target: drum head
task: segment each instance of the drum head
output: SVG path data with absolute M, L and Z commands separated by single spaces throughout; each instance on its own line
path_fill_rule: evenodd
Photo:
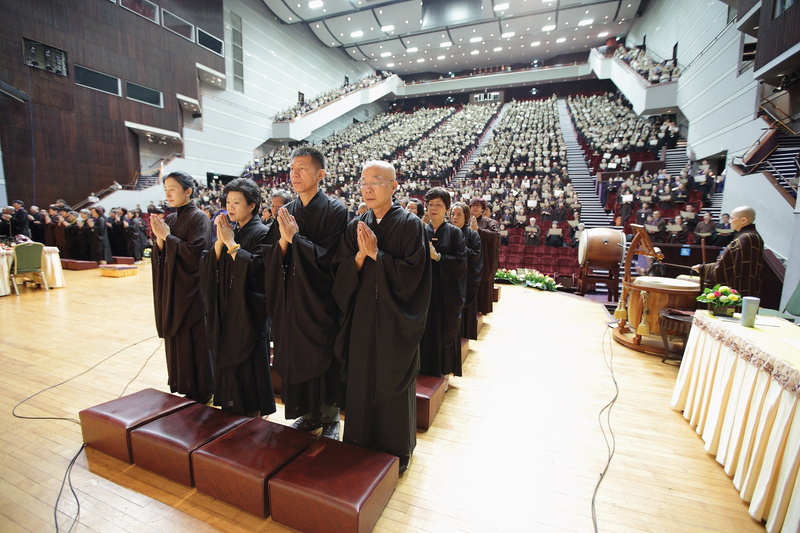
M 659 277 L 640 276 L 634 279 L 633 284 L 642 288 L 652 288 L 674 290 L 695 291 L 699 291 L 699 283 L 694 281 L 679 279 Z
M 578 256 L 578 261 L 581 266 L 586 262 L 588 246 L 589 232 L 585 230 L 581 234 L 579 239 Z

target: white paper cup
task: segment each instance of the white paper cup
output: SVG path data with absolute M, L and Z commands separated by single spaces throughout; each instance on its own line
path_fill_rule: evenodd
M 756 317 L 760 303 L 760 298 L 755 297 L 746 296 L 742 298 L 742 307 L 740 323 L 746 327 L 754 327 Z

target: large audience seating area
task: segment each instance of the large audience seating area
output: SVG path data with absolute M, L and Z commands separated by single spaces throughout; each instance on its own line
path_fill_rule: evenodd
M 508 104 L 502 117 L 493 128 L 492 136 L 483 148 L 479 158 L 472 170 L 472 177 L 488 179 L 510 175 L 514 177 L 550 174 L 566 176 L 566 148 L 559 124 L 558 111 L 556 105 L 556 97 L 545 99 L 521 101 L 514 101 Z
M 497 110 L 497 104 L 488 106 L 468 105 L 457 107 L 425 108 L 407 113 L 402 112 L 379 115 L 364 123 L 353 125 L 327 138 L 316 146 L 324 152 L 329 163 L 326 175 L 339 183 L 346 184 L 357 181 L 363 161 L 378 159 L 393 161 L 402 179 L 412 180 L 431 176 L 441 180 L 449 180 L 475 146 Z M 288 181 L 289 157 L 292 149 L 281 148 L 248 165 L 243 174 L 269 186 L 277 186 Z M 412 154 L 406 155 L 407 150 L 412 150 Z
M 379 74 L 369 75 L 354 83 L 349 83 L 323 93 L 310 100 L 306 100 L 276 114 L 274 120 L 278 122 L 282 122 L 289 121 L 314 110 L 326 104 L 342 97 L 354 91 L 371 86 L 385 79 L 392 74 L 389 72 L 384 71 Z
M 599 171 L 629 170 L 635 167 L 637 162 L 658 159 L 658 153 L 663 146 L 673 147 L 678 138 L 679 130 L 674 123 L 661 117 L 640 118 L 632 110 L 629 102 L 619 93 L 605 93 L 586 96 L 571 96 L 567 98 L 567 103 L 578 138 L 586 156 L 587 162 L 593 174 Z

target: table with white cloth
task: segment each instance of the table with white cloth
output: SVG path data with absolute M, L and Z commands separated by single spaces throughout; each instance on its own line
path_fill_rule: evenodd
M 60 259 L 60 253 L 58 247 L 43 247 L 42 268 L 50 288 L 66 287 L 66 283 Z M 10 281 L 10 275 L 14 256 L 13 249 L 8 249 L 2 248 L 0 251 L 0 296 L 11 294 L 12 288 Z
M 732 480 L 742 499 L 750 503 L 749 513 L 754 519 L 766 521 L 767 532 L 800 532 L 800 400 L 800 328 L 780 318 L 759 315 L 753 328 L 743 327 L 735 320 L 712 316 L 706 311 L 696 311 L 671 401 L 673 409 L 683 410 L 683 415 L 702 437 L 707 452 L 715 456 Z

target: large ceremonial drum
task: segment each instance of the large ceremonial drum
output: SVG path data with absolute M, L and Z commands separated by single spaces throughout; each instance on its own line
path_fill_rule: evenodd
M 578 259 L 581 266 L 585 265 L 594 268 L 609 269 L 618 267 L 623 258 L 625 241 L 625 237 L 622 231 L 611 228 L 591 228 L 582 232 L 579 240 Z
M 627 321 L 635 331 L 641 321 L 644 314 L 650 329 L 650 334 L 655 335 L 660 334 L 659 324 L 659 314 L 662 309 L 669 308 L 695 309 L 697 304 L 696 297 L 701 293 L 699 283 L 695 281 L 658 277 L 641 276 L 634 279 L 632 283 L 622 282 L 628 289 Z

